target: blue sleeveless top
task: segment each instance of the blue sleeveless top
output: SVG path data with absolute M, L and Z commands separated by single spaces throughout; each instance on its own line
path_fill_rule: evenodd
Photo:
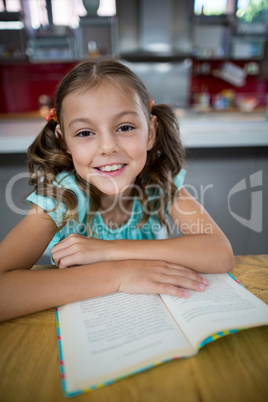
M 158 239 L 163 239 L 167 237 L 167 229 L 161 225 L 156 215 L 152 213 L 147 222 L 143 227 L 139 228 L 138 225 L 143 216 L 143 208 L 136 197 L 134 198 L 131 216 L 125 224 L 115 229 L 107 227 L 102 218 L 100 213 L 96 212 L 93 219 L 94 237 L 104 240 L 108 240 L 129 239 L 133 240 Z M 78 203 L 78 208 L 79 222 L 70 221 L 55 234 L 48 247 L 49 250 L 60 241 L 67 237 L 69 234 L 73 233 L 90 236 L 87 223 L 87 216 L 90 204 L 90 197 L 77 185 L 74 173 L 62 172 L 57 177 L 57 181 L 56 185 L 72 190 L 76 195 Z M 35 204 L 45 210 L 54 221 L 59 228 L 66 208 L 61 202 L 57 204 L 56 200 L 49 197 L 37 195 L 35 191 L 27 197 L 27 201 L 30 205 Z M 174 181 L 178 189 L 182 187 L 185 175 L 185 171 L 183 168 L 175 178 Z

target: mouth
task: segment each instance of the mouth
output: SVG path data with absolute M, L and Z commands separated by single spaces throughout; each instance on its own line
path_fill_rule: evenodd
M 98 167 L 93 168 L 98 171 L 100 174 L 111 177 L 111 176 L 115 176 L 119 174 L 124 170 L 127 165 L 125 164 L 112 164 L 108 165 L 105 165 Z
M 95 168 L 103 172 L 112 172 L 116 171 L 120 169 L 125 165 L 123 164 L 114 164 L 110 165 L 107 165 L 99 167 Z

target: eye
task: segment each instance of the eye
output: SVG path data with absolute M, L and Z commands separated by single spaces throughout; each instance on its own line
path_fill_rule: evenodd
M 87 130 L 83 130 L 85 131 L 82 131 L 76 134 L 76 137 L 89 137 L 95 135 L 93 132 Z
M 129 125 L 124 125 L 120 127 L 119 127 L 118 131 L 121 132 L 126 132 L 130 131 L 134 129 L 134 127 Z

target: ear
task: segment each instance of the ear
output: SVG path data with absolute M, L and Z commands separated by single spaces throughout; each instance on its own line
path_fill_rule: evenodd
M 64 138 L 64 136 L 62 132 L 59 124 L 58 124 L 55 129 L 55 135 L 58 139 L 59 141 L 62 145 L 64 149 L 67 153 L 70 153 L 66 142 Z
M 157 118 L 154 114 L 151 118 L 149 126 L 149 133 L 147 145 L 147 151 L 151 150 L 154 144 L 156 136 L 157 128 Z

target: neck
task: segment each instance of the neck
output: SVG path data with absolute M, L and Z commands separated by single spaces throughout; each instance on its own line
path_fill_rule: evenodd
M 133 197 L 131 197 L 131 193 L 132 193 L 131 189 L 128 189 L 121 194 L 114 196 L 104 195 L 101 199 L 101 205 L 99 211 L 101 213 L 104 223 L 109 227 L 114 229 L 119 227 L 125 224 L 129 219 L 131 215 L 133 206 Z
M 132 190 L 131 188 L 127 188 L 127 189 L 122 192 L 122 193 L 115 195 L 110 195 L 102 194 L 101 199 L 100 210 L 104 212 L 108 210 L 111 210 L 119 208 L 126 209 L 131 205 L 133 200 L 131 196 Z

